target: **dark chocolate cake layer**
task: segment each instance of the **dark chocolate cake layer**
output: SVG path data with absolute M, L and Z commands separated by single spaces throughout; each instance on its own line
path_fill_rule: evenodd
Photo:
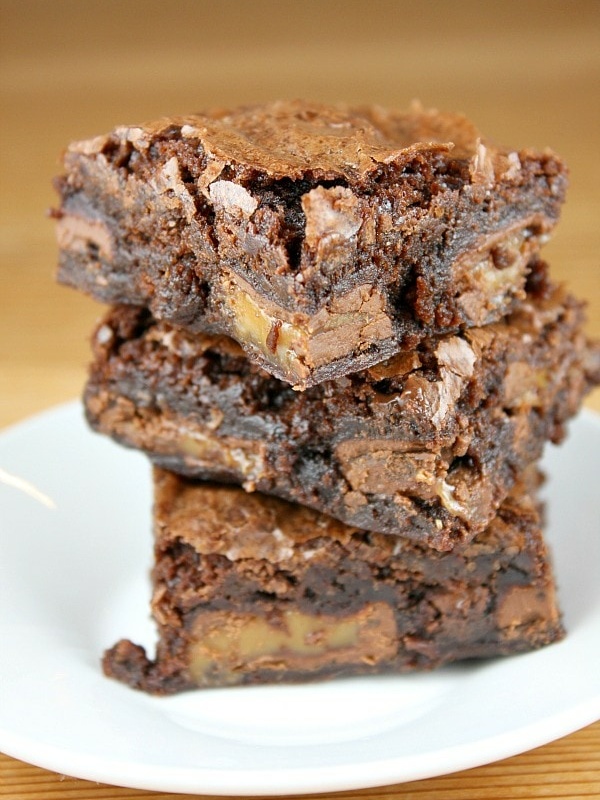
M 155 317 L 195 331 L 229 334 L 267 371 L 299 388 L 363 369 L 414 345 L 424 336 L 494 322 L 510 311 L 522 296 L 525 281 L 538 252 L 558 218 L 566 187 L 565 167 L 553 153 L 500 148 L 488 141 L 462 116 L 413 107 L 408 112 L 312 104 L 297 101 L 164 119 L 145 125 L 118 128 L 110 134 L 70 145 L 64 159 L 66 174 L 56 182 L 62 203 L 55 213 L 60 249 L 58 279 L 110 304 L 149 306 Z
M 152 609 L 159 635 L 156 659 L 150 659 L 142 648 L 124 639 L 104 654 L 105 674 L 152 693 L 167 694 L 197 687 L 314 680 L 328 677 L 427 670 L 457 660 L 515 654 L 543 646 L 562 638 L 563 632 L 548 555 L 540 530 L 540 514 L 530 487 L 521 486 L 507 499 L 488 528 L 477 539 L 448 553 L 439 553 L 396 537 L 360 531 L 300 506 L 232 487 L 195 483 L 158 469 L 155 473 L 155 558 Z M 535 482 L 535 472 L 526 479 Z
M 95 356 L 85 394 L 86 413 L 93 428 L 129 446 L 144 450 L 157 465 L 197 478 L 233 482 L 315 508 L 357 527 L 403 536 L 446 550 L 484 530 L 522 469 L 540 456 L 546 440 L 560 441 L 565 423 L 578 409 L 585 392 L 600 379 L 600 352 L 588 344 L 582 330 L 582 307 L 576 300 L 540 281 L 520 310 L 501 322 L 423 341 L 417 348 L 364 371 L 297 392 L 250 363 L 232 339 L 190 334 L 153 319 L 147 311 L 128 307 L 112 309 L 94 336 Z

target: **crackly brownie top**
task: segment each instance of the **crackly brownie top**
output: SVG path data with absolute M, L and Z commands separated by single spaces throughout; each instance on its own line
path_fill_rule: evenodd
M 285 178 L 298 179 L 308 175 L 323 180 L 343 179 L 353 181 L 372 174 L 382 165 L 408 161 L 419 151 L 445 152 L 462 159 L 473 158 L 475 170 L 489 168 L 484 162 L 491 151 L 481 148 L 481 135 L 469 120 L 459 114 L 427 110 L 415 103 L 406 111 L 389 110 L 376 106 L 368 107 L 332 106 L 296 100 L 241 107 L 233 110 L 216 110 L 179 117 L 169 117 L 137 126 L 120 126 L 110 135 L 73 143 L 68 152 L 88 154 L 104 153 L 118 142 L 132 145 L 139 153 L 147 150 L 155 139 L 175 133 L 185 140 L 200 140 L 207 157 L 206 185 L 221 173 L 225 165 L 232 165 L 245 171 L 265 174 L 274 179 Z
M 444 564 L 448 575 L 459 565 L 481 556 L 504 553 L 510 559 L 531 546 L 531 528 L 533 520 L 537 520 L 538 506 L 533 498 L 543 476 L 533 466 L 522 473 L 517 485 L 488 529 L 474 541 L 456 549 L 453 554 L 437 552 L 419 544 L 383 534 L 367 532 L 305 507 L 256 492 L 248 494 L 238 487 L 193 481 L 159 468 L 154 468 L 155 506 L 154 510 L 156 539 L 163 547 L 167 541 L 183 541 L 201 555 L 216 554 L 223 555 L 230 561 L 261 560 L 290 569 L 304 569 L 309 561 L 314 562 L 329 551 L 334 543 L 353 550 L 357 557 L 378 562 L 401 555 L 407 565 L 414 560 L 422 562 L 421 569 L 432 570 L 432 577 Z

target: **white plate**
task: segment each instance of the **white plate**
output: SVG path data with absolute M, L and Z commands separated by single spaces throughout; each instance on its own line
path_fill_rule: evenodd
M 152 698 L 103 677 L 98 666 L 102 650 L 123 636 L 151 645 L 154 631 L 147 617 L 151 498 L 148 463 L 141 457 L 87 431 L 76 403 L 43 414 L 0 435 L 0 468 L 29 481 L 57 503 L 54 511 L 14 488 L 0 484 L 0 751 L 68 775 L 137 788 L 179 792 L 250 795 L 321 792 L 374 786 L 429 777 L 483 764 L 527 750 L 589 724 L 600 717 L 600 485 L 600 417 L 587 411 L 572 424 L 568 442 L 548 455 L 551 536 L 568 634 L 565 641 L 534 653 L 412 676 L 357 679 L 304 686 L 244 688 L 193 692 L 166 699 Z

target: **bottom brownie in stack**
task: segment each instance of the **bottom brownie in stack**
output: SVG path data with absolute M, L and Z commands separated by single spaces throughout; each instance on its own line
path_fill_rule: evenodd
M 536 491 L 541 479 L 535 468 L 527 469 L 486 530 L 469 543 L 455 547 L 452 552 L 438 552 L 402 538 L 360 530 L 302 506 L 230 486 L 195 482 L 157 468 L 155 472 L 155 557 L 152 610 L 160 632 L 156 656 L 152 661 L 141 647 L 123 639 L 104 655 L 105 674 L 152 693 L 166 694 L 196 687 L 302 681 L 328 677 L 424 670 L 461 659 L 505 655 L 531 650 L 558 640 L 563 636 L 553 577 L 541 531 L 541 513 Z

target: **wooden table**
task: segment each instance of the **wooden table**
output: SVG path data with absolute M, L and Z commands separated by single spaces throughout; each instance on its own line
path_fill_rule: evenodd
M 211 106 L 295 96 L 403 106 L 416 96 L 428 105 L 463 111 L 499 140 L 515 145 L 553 146 L 571 165 L 571 190 L 559 229 L 546 251 L 556 279 L 567 280 L 575 293 L 589 300 L 589 332 L 600 336 L 600 168 L 598 131 L 600 127 L 600 4 L 594 0 L 564 3 L 515 0 L 492 5 L 475 2 L 336 2 L 302 3 L 256 0 L 252 3 L 140 0 L 63 0 L 59 4 L 30 0 L 0 0 L 2 69 L 0 98 L 3 127 L 0 170 L 2 215 L 0 233 L 0 427 L 80 393 L 88 357 L 87 337 L 100 309 L 92 301 L 53 284 L 55 249 L 52 226 L 43 216 L 54 201 L 50 180 L 59 171 L 58 154 L 69 140 L 107 131 L 114 125 Z M 445 777 L 381 789 L 342 793 L 343 797 L 460 798 L 600 797 L 600 722 L 555 742 L 502 762 Z M 52 773 L 0 755 L 0 796 L 16 800 L 50 798 L 167 798 L 173 795 L 108 787 Z M 593 393 L 586 405 L 600 411 L 600 392 Z

